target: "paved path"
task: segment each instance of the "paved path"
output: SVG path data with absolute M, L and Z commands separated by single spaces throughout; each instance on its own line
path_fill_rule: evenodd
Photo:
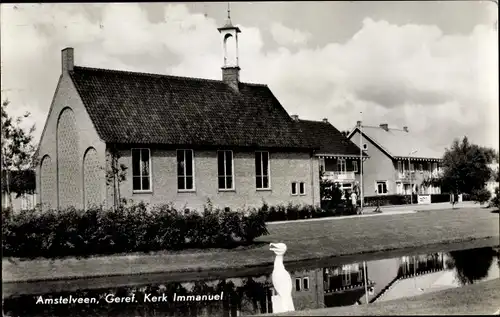
M 436 203 L 428 205 L 420 205 L 416 204 L 410 205 L 400 205 L 382 206 L 380 207 L 382 212 L 378 213 L 374 212 L 375 207 L 366 207 L 362 215 L 336 216 L 331 217 L 317 218 L 294 220 L 268 222 L 267 225 L 274 225 L 292 222 L 296 223 L 321 221 L 330 220 L 337 220 L 353 218 L 367 217 L 400 214 L 409 214 L 423 211 L 442 210 L 444 211 L 453 209 L 449 202 L 444 203 Z M 482 206 L 473 202 L 462 202 L 455 206 L 454 210 L 477 208 L 486 208 Z

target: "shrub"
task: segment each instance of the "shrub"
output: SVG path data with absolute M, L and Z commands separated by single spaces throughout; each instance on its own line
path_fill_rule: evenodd
M 215 209 L 207 206 L 202 214 L 188 211 L 180 211 L 168 204 L 149 207 L 144 203 L 125 205 L 115 209 L 105 209 L 101 207 L 93 207 L 85 211 L 69 208 L 63 210 L 42 212 L 35 210 L 13 213 L 8 209 L 2 209 L 3 232 L 2 237 L 4 256 L 25 257 L 40 257 L 53 258 L 67 256 L 83 256 L 129 252 L 144 252 L 190 248 L 231 247 L 243 242 L 250 243 L 257 237 L 268 234 L 264 213 L 253 210 L 247 212 Z
M 490 200 L 491 196 L 492 196 L 490 192 L 490 191 L 485 188 L 481 188 L 483 189 L 476 190 L 472 192 L 471 197 L 472 200 L 482 205 Z
M 364 203 L 365 207 L 373 207 L 379 205 L 379 206 L 394 205 L 402 205 L 411 203 L 410 195 L 383 195 L 385 196 L 380 196 L 364 197 Z M 413 193 L 413 203 L 417 203 L 418 199 L 418 195 Z

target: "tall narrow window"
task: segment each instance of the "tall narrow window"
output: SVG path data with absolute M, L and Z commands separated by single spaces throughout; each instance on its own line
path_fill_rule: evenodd
M 340 159 L 337 159 L 337 171 L 342 173 L 345 172 L 346 172 L 346 160 L 342 158 L 338 158 Z
M 300 182 L 299 185 L 299 194 L 301 195 L 305 195 L 305 184 L 304 182 Z
M 177 165 L 178 187 L 178 191 L 185 191 L 194 190 L 194 159 L 193 150 L 177 150 Z
M 151 191 L 151 162 L 150 149 L 146 148 L 140 149 L 132 149 L 132 162 L 133 184 L 133 191 L 138 192 L 144 192 Z
M 234 180 L 233 169 L 233 151 L 218 151 L 218 188 L 221 190 L 230 190 L 234 189 L 234 185 L 233 178 Z
M 296 278 L 295 281 L 295 287 L 296 291 L 301 291 L 301 280 L 300 278 Z
M 303 280 L 303 289 L 305 290 L 309 290 L 309 279 L 308 277 L 304 277 Z
M 269 165 L 269 152 L 256 152 L 255 155 L 256 182 L 256 189 L 270 189 Z
M 397 164 L 398 171 L 401 173 L 403 172 L 403 168 L 402 163 L 401 161 L 398 161 Z
M 297 186 L 297 182 L 292 182 L 291 185 L 291 194 L 293 195 L 297 195 L 298 193 Z

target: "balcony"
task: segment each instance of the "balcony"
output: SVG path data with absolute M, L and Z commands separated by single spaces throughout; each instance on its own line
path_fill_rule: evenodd
M 351 171 L 341 171 L 343 172 L 335 171 L 328 171 L 324 172 L 323 177 L 325 180 L 336 181 L 354 181 L 355 179 L 355 172 Z
M 405 181 L 409 181 L 410 179 L 410 174 L 412 180 L 416 180 L 418 178 L 437 178 L 441 176 L 442 174 L 442 170 L 437 170 L 431 171 L 433 172 L 426 170 L 422 171 L 416 170 L 418 171 L 414 171 L 410 172 L 410 171 L 397 172 L 396 176 L 397 180 Z

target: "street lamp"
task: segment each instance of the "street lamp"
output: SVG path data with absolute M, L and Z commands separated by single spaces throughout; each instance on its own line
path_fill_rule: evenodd
M 360 136 L 359 141 L 360 147 L 359 145 L 360 151 L 360 204 L 361 214 L 363 211 L 364 202 L 363 191 L 363 157 L 362 130 L 362 112 L 360 112 L 360 119 L 358 127 Z
M 412 180 L 412 174 L 411 165 L 410 156 L 418 151 L 419 150 L 414 150 L 408 154 L 408 158 L 409 166 L 408 165 L 409 171 L 410 189 L 410 203 L 412 206 L 413 202 L 412 199 L 413 195 Z

